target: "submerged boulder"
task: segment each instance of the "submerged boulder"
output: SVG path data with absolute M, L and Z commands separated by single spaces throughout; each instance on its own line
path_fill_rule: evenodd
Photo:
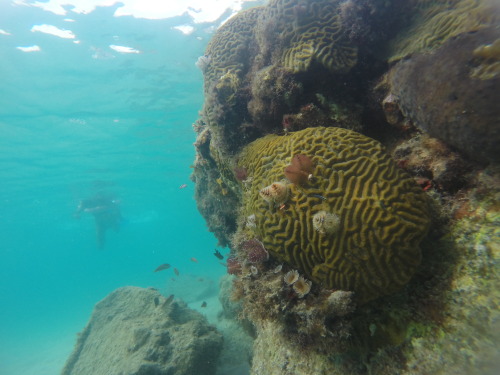
M 96 305 L 88 324 L 80 334 L 74 349 L 62 371 L 62 375 L 115 374 L 140 375 L 153 375 L 214 374 L 216 364 L 222 345 L 222 336 L 211 326 L 201 314 L 188 308 L 183 302 L 174 301 L 170 298 L 164 298 L 157 290 L 134 287 L 123 287 L 114 291 Z
M 430 135 L 440 139 L 462 152 L 470 158 L 480 161 L 500 162 L 500 153 L 497 146 L 500 140 L 500 110 L 497 104 L 500 85 L 500 75 L 498 67 L 499 53 L 487 53 L 500 39 L 500 30 L 494 26 L 474 32 L 465 33 L 450 39 L 439 48 L 431 53 L 417 55 L 400 62 L 393 67 L 387 75 L 392 94 L 398 99 L 400 108 L 404 115 L 412 120 L 415 125 Z

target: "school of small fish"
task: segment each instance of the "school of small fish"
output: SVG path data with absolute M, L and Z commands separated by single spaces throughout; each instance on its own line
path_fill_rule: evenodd
M 165 263 L 158 266 L 153 272 L 157 272 L 169 269 L 172 265 Z M 224 255 L 217 249 L 214 249 L 214 255 L 217 259 L 222 260 L 224 259 Z M 168 305 L 172 303 L 174 297 L 173 293 L 165 300 L 164 305 Z M 172 268 L 176 276 L 179 276 L 180 274 L 179 270 L 175 267 Z M 194 257 L 190 257 L 190 261 L 194 263 L 198 263 L 198 259 Z M 203 301 L 200 308 L 207 308 L 207 302 Z M 179 189 L 184 189 L 188 185 L 184 184 L 179 187 Z M 156 307 L 158 305 L 159 301 L 156 298 L 154 301 Z M 204 279 L 199 277 L 198 281 L 202 282 Z M 171 280 L 175 282 L 175 278 L 172 277 Z M 226 264 L 222 262 L 218 262 L 224 265 Z

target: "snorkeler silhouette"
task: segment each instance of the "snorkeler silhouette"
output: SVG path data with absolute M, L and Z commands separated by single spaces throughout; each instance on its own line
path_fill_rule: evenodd
M 119 207 L 120 201 L 108 194 L 101 193 L 97 193 L 94 197 L 81 200 L 74 215 L 75 218 L 79 219 L 82 212 L 90 213 L 94 216 L 96 228 L 97 243 L 99 248 L 104 248 L 106 238 L 105 236 L 108 229 L 112 229 L 117 233 L 123 220 Z

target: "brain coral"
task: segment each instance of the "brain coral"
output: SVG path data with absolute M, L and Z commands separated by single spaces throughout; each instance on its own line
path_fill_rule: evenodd
M 339 2 L 328 0 L 311 0 L 307 2 L 296 0 L 271 0 L 262 12 L 257 30 L 257 37 L 261 46 L 267 45 L 265 39 L 272 43 L 271 49 L 275 50 L 276 44 L 284 47 L 280 59 L 285 67 L 291 70 L 295 73 L 307 71 L 314 60 L 334 72 L 340 71 L 346 72 L 357 63 L 357 48 L 351 45 L 345 36 L 340 17 Z M 269 33 L 269 29 L 279 37 L 279 41 L 274 40 Z
M 237 16 L 233 17 L 217 30 L 207 47 L 205 54 L 210 57 L 210 63 L 207 67 L 204 75 L 206 88 L 212 83 L 228 74 L 232 74 L 239 75 L 246 72 L 248 61 L 248 47 L 254 35 L 254 28 L 258 15 L 262 12 L 262 7 L 256 7 L 240 12 Z
M 355 65 L 357 61 L 357 48 L 350 45 L 342 30 L 340 17 L 337 8 L 330 2 L 324 3 L 310 3 L 310 11 L 311 15 L 297 29 L 290 43 L 290 47 L 285 51 L 284 60 L 284 66 L 291 69 L 295 72 L 307 71 L 313 61 L 317 61 L 332 71 L 347 71 Z
M 392 61 L 399 60 L 411 54 L 429 51 L 439 46 L 451 38 L 465 32 L 474 32 L 489 25 L 497 25 L 500 21 L 497 0 L 446 0 L 442 1 L 428 0 L 412 0 L 415 6 L 413 19 L 409 24 L 408 29 L 394 40 L 391 47 L 392 55 L 388 60 Z
M 427 231 L 429 220 L 425 195 L 409 175 L 400 170 L 385 152 L 383 146 L 374 140 L 352 131 L 339 128 L 309 128 L 286 136 L 270 135 L 252 142 L 240 153 L 239 166 L 246 168 L 253 184 L 244 192 L 242 216 L 256 215 L 254 235 L 262 240 L 266 249 L 275 257 L 298 269 L 314 281 L 328 288 L 354 291 L 359 302 L 364 302 L 395 291 L 408 282 L 420 262 L 421 257 L 419 243 Z M 259 196 L 260 189 L 284 178 L 283 169 L 297 153 L 309 156 L 315 165 L 314 179 L 304 186 L 289 185 L 289 197 L 284 207 L 272 206 Z M 313 216 L 322 211 L 331 212 L 339 217 L 339 229 L 330 235 L 325 235 L 314 229 Z

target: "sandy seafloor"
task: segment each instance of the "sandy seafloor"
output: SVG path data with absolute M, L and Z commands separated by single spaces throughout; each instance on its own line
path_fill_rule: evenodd
M 112 17 L 117 6 L 99 8 L 88 14 L 68 13 L 65 17 L 19 2 L 1 1 L 0 6 L 0 72 L 2 83 L 0 90 L 0 296 L 0 374 L 53 375 L 60 371 L 76 340 L 76 334 L 85 326 L 95 304 L 116 288 L 128 285 L 157 288 L 166 294 L 174 293 L 215 322 L 219 306 L 217 298 L 219 277 L 226 271 L 212 253 L 217 244 L 196 208 L 193 185 L 190 180 L 194 135 L 191 125 L 196 119 L 203 100 L 202 74 L 193 64 L 203 52 L 210 35 L 210 24 L 187 35 L 173 27 L 192 20 L 186 16 L 165 20 L 151 20 L 129 17 Z M 121 201 L 121 210 L 125 220 L 119 233 L 109 232 L 105 249 L 97 249 L 93 216 L 84 213 L 79 221 L 72 216 L 79 201 L 100 191 L 112 193 Z M 74 38 L 66 38 L 34 30 L 32 26 L 44 24 L 72 31 Z M 172 269 L 157 273 L 152 271 L 163 262 L 179 268 L 180 276 L 175 276 Z M 127 52 L 111 49 L 111 44 L 129 48 Z M 200 307 L 204 300 L 208 305 L 205 309 Z

